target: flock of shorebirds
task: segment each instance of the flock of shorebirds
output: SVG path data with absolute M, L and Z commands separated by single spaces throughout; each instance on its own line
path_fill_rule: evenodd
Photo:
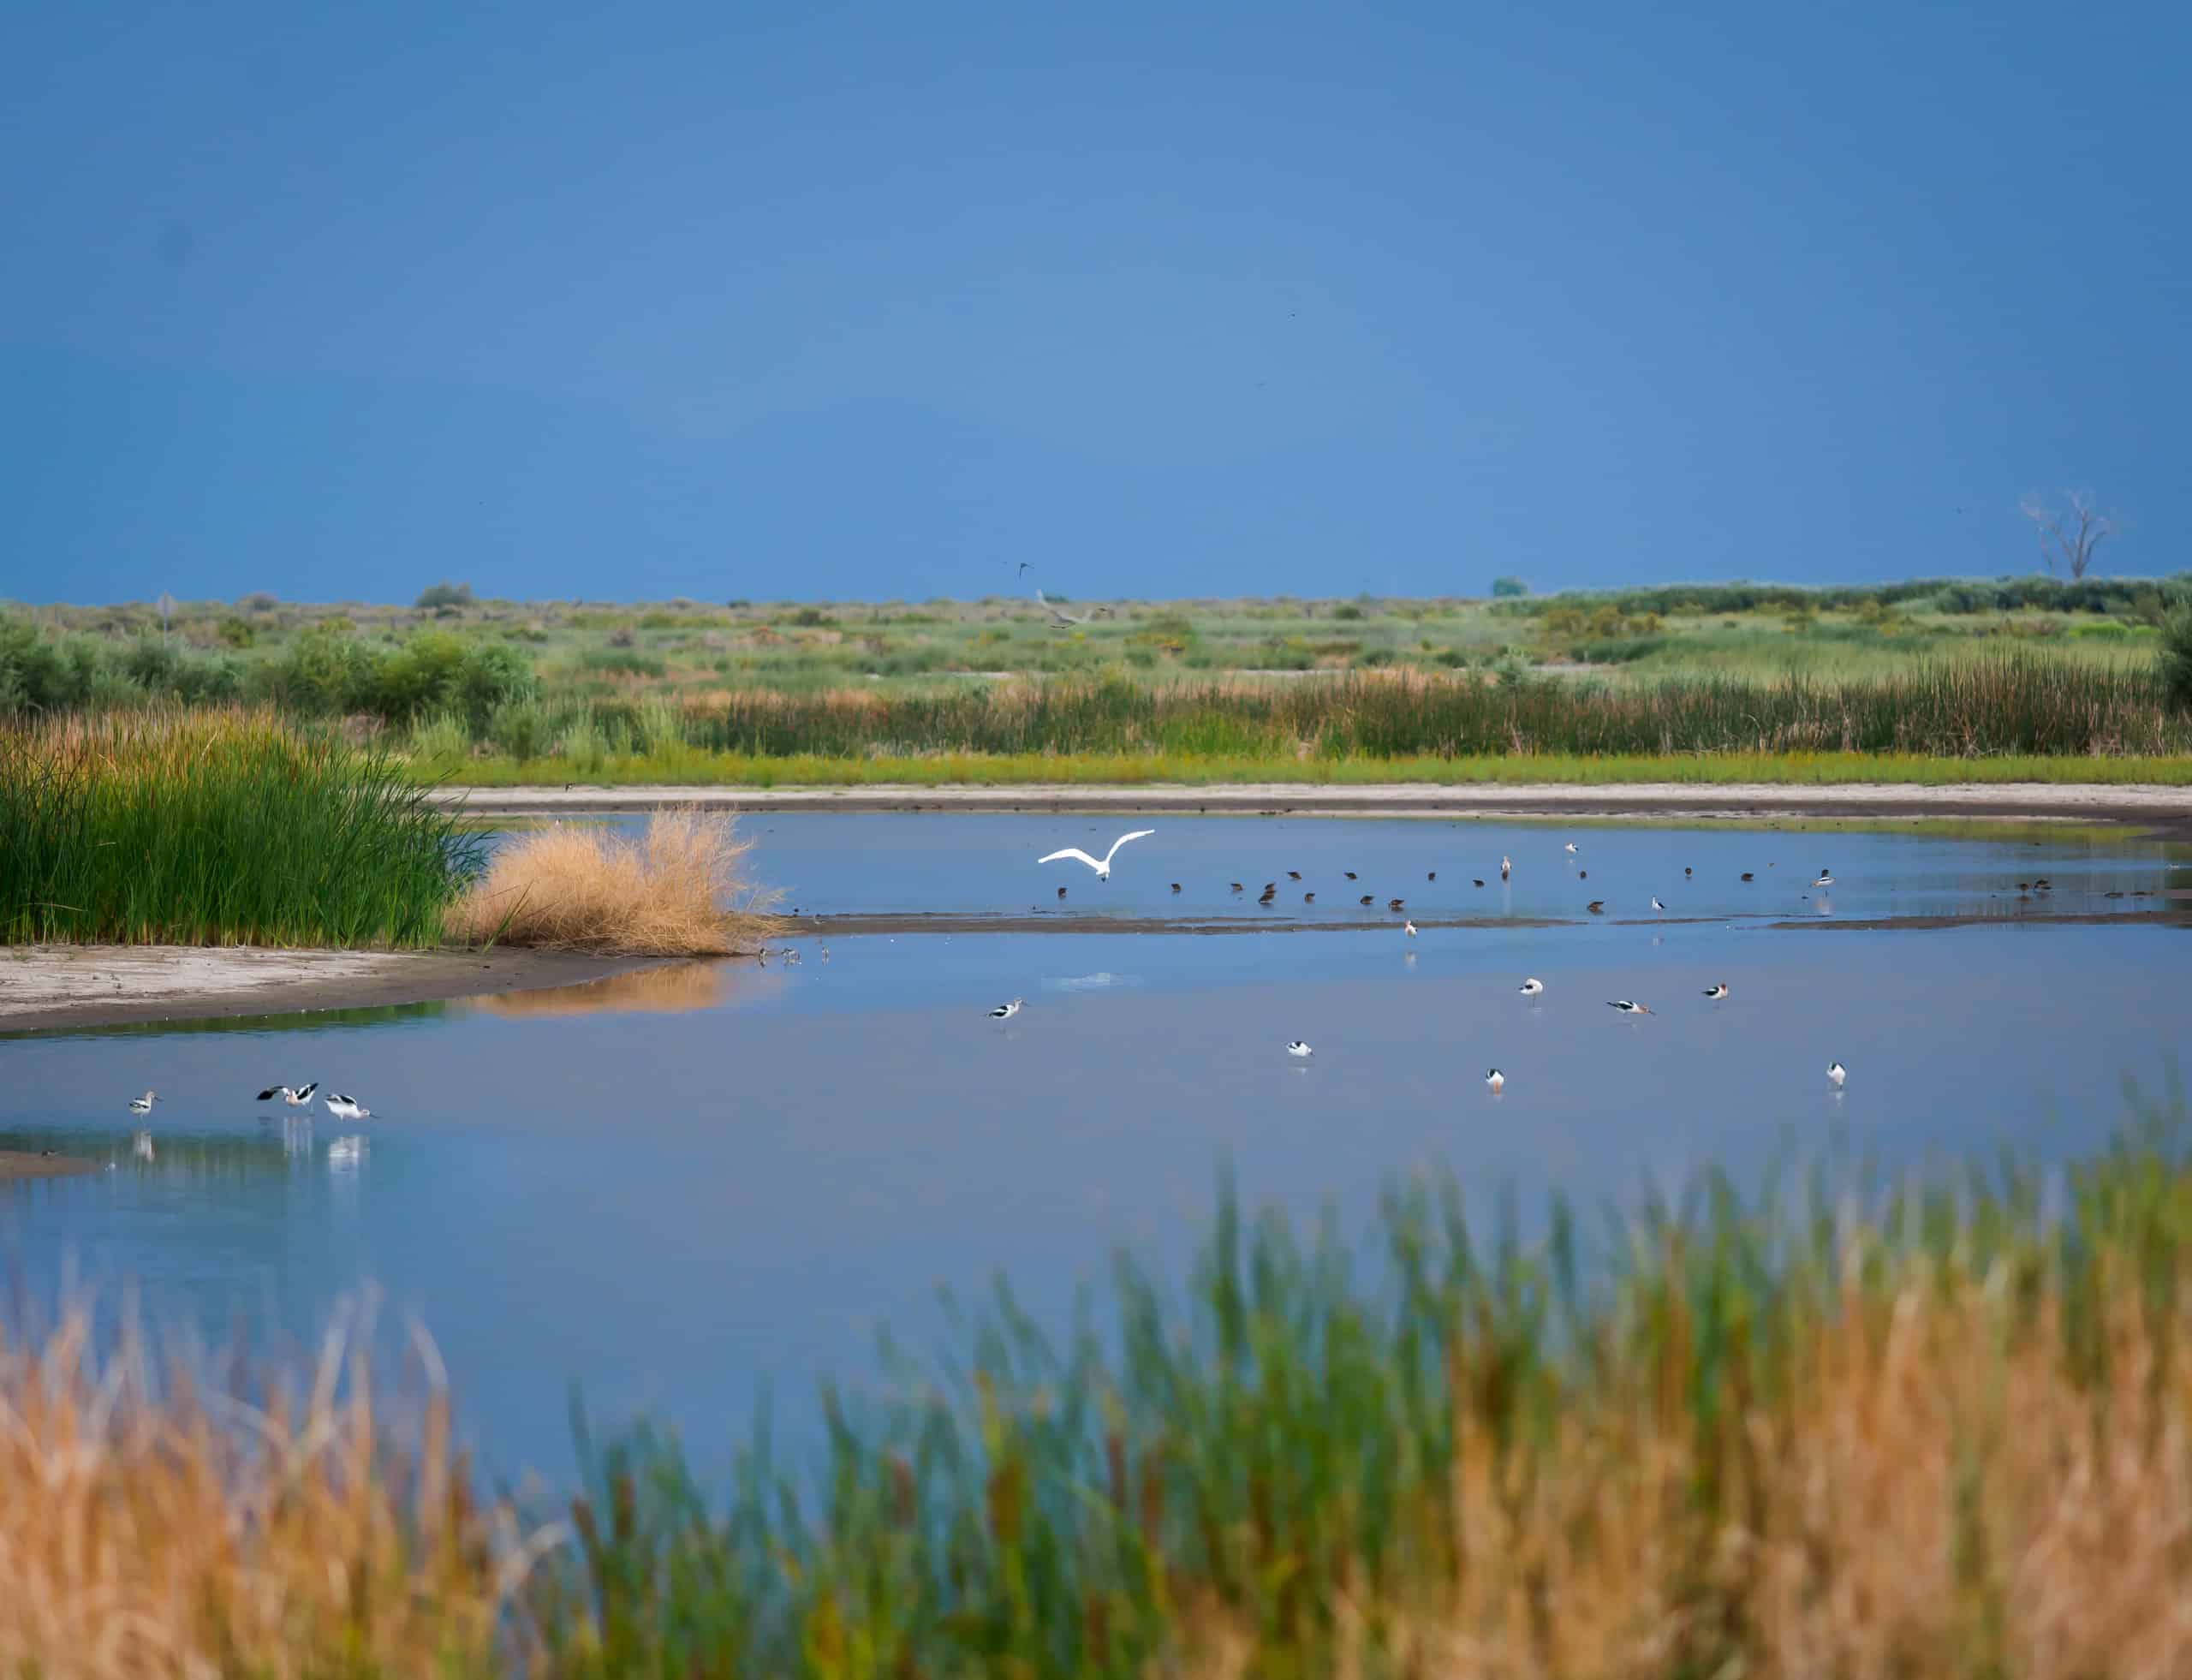
M 1038 862 L 1078 861 L 1093 870 L 1099 880 L 1109 880 L 1113 860 L 1122 847 L 1155 832 L 1146 828 L 1121 835 L 1100 859 L 1076 847 L 1066 847 L 1043 855 Z M 1629 1017 L 1652 1015 L 1648 1005 L 1632 999 L 1607 999 L 1607 1006 Z M 1016 998 L 986 1012 L 992 1020 L 1011 1020 L 1024 1007 L 1024 998 Z M 1838 1091 L 1847 1082 L 1847 1069 L 1838 1059 L 1829 1063 L 1826 1077 Z M 1487 1069 L 1483 1081 L 1495 1097 L 1503 1091 L 1507 1079 L 1498 1068 Z M 1534 999 L 1546 990 L 1540 978 L 1527 977 L 1517 989 L 1523 998 Z M 1306 1059 L 1314 1055 L 1313 1047 L 1305 1040 L 1294 1040 L 1284 1046 L 1289 1056 Z M 1717 982 L 1703 990 L 1705 998 L 1716 1002 L 1728 998 L 1730 990 L 1724 982 Z M 1836 880 L 1830 869 L 1822 868 L 1810 885 L 1818 889 L 1832 888 Z M 1257 902 L 1267 906 L 1274 901 L 1278 888 L 1275 880 L 1266 884 Z M 1503 854 L 1498 872 L 1503 883 L 1512 876 L 1512 858 Z M 1417 938 L 1420 931 L 1411 918 L 1403 920 L 1402 930 L 1404 938 Z M 1391 896 L 1385 903 L 1390 913 L 1403 914 L 1406 900 Z M 1594 898 L 1586 907 L 1592 914 L 1604 914 L 1605 900 Z M 1580 855 L 1576 842 L 1564 843 L 1564 855 L 1572 860 Z M 1667 908 L 1655 893 L 1649 901 L 1653 912 L 1664 914 Z M 1363 907 L 1373 907 L 1377 895 L 1366 892 L 1357 901 Z M 1246 891 L 1243 882 L 1232 881 L 1228 887 L 1236 896 Z M 1303 903 L 1314 904 L 1314 890 L 1303 892 Z M 1300 871 L 1285 871 L 1290 881 L 1301 882 Z M 1343 871 L 1347 881 L 1357 881 L 1356 871 Z M 1742 872 L 1741 880 L 1754 881 L 1754 872 Z M 1172 882 L 1171 893 L 1182 893 L 1182 883 Z M 1474 887 L 1486 885 L 1483 878 L 1471 878 Z M 1436 883 L 1436 870 L 1428 872 L 1426 879 Z M 1587 870 L 1578 868 L 1578 879 L 1587 879 Z M 1067 888 L 1059 886 L 1057 897 L 1065 898 Z M 1693 873 L 1685 867 L 1685 879 Z
M 284 1120 L 294 1119 L 308 1126 L 319 1090 L 318 1081 L 299 1086 L 278 1085 L 259 1091 L 255 1100 L 265 1103 L 278 1099 L 290 1112 Z M 344 1121 L 359 1121 L 371 1118 L 372 1111 L 351 1095 L 330 1093 L 321 1099 L 330 1117 Z M 156 1091 L 150 1090 L 128 1102 L 128 1112 L 136 1117 L 149 1117 L 159 1098 Z M 133 1139 L 133 1154 L 139 1159 L 152 1159 L 156 1156 L 151 1132 L 140 1129 Z M 331 1156 L 354 1158 L 361 1149 L 360 1139 L 337 1139 L 330 1145 Z

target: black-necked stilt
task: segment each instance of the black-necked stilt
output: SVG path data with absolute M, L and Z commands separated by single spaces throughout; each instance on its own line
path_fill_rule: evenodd
M 1640 1016 L 1653 1012 L 1647 1006 L 1631 1000 L 1609 1000 L 1609 1006 L 1626 1015 Z
M 1403 932 L 1406 936 L 1412 938 L 1417 937 L 1418 930 L 1412 920 L 1404 920 Z
M 1129 831 L 1115 841 L 1101 861 L 1076 848 L 1063 848 L 1038 859 L 1039 864 L 1066 859 L 1080 861 L 1092 868 L 1099 879 L 1108 879 L 1112 859 L 1121 847 L 1132 841 L 1153 834 L 1154 830 Z
M 1831 1063 L 1827 1070 L 1827 1076 L 1831 1083 L 1838 1090 L 1844 1086 L 1847 1077 L 1847 1069 L 1838 1060 Z
M 265 1101 L 279 1096 L 286 1105 L 293 1108 L 308 1107 L 317 1089 L 317 1081 L 294 1089 L 285 1085 L 263 1090 L 258 1094 L 257 1100 Z
M 150 1089 L 142 1097 L 130 1099 L 127 1105 L 130 1112 L 140 1115 L 150 1114 L 158 1094 Z
M 371 1117 L 371 1111 L 366 1108 L 353 1097 L 341 1093 L 331 1093 L 325 1099 L 328 1113 L 334 1117 L 348 1120 L 360 1120 Z
M 1505 1081 L 1504 1074 L 1495 1067 L 1488 1069 L 1485 1078 L 1485 1084 L 1495 1097 L 1502 1092 Z
M 1302 1040 L 1290 1041 L 1286 1047 L 1289 1054 L 1296 1057 L 1307 1058 L 1313 1054 L 1313 1047 L 1306 1041 Z
M 989 1018 L 1000 1021 L 1010 1019 L 1022 1009 L 1024 1000 L 1020 998 L 1015 998 L 1008 1002 L 994 1007 L 986 1012 Z
M 1524 980 L 1519 989 L 1521 994 L 1527 997 L 1534 997 L 1541 994 L 1545 988 L 1541 980 L 1534 977 L 1528 977 Z
M 1705 990 L 1703 995 L 1711 999 L 1724 999 L 1729 994 L 1729 987 L 1724 983 L 1717 983 L 1712 986 Z

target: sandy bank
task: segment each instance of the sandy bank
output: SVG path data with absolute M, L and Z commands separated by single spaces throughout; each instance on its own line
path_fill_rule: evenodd
M 1903 784 L 1709 785 L 1662 783 L 1604 785 L 1266 784 L 1094 786 L 1065 784 L 822 787 L 543 786 L 516 788 L 444 788 L 436 795 L 482 815 L 540 815 L 641 812 L 681 805 L 748 812 L 1043 811 L 1459 816 L 1525 819 L 1556 816 L 1681 816 L 1707 819 L 1766 816 L 2045 819 L 2134 822 L 2192 835 L 2192 789 L 2142 785 L 2013 783 L 1927 786 Z
M 98 1164 L 80 1159 L 61 1155 L 0 1150 L 0 1183 L 13 1180 L 76 1176 L 98 1171 Z
M 404 952 L 145 946 L 16 946 L 0 949 L 0 1033 L 52 1028 L 87 1028 L 142 1022 L 405 1004 L 575 984 L 643 967 L 651 961 L 550 951 Z

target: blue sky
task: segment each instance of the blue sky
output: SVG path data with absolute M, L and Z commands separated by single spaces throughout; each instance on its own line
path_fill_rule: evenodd
M 974 596 L 1011 587 L 1018 561 L 1067 595 L 1480 592 L 1510 571 L 1540 587 L 1744 576 L 1816 581 L 2031 569 L 2020 494 L 2089 486 L 2124 525 L 2102 569 L 2155 574 L 2191 565 L 2192 230 L 2181 178 L 2192 17 L 2183 7 L 1212 7 L 292 6 L 216 0 L 196 7 L 9 8 L 0 32 L 0 593 L 37 601 L 177 596 L 403 599 L 445 575 L 491 593 L 598 599 Z

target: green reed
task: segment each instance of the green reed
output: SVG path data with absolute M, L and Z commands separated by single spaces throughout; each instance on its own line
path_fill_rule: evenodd
M 2192 721 L 2172 716 L 2153 670 L 2111 669 L 2020 652 L 1984 659 L 1931 663 L 1902 673 L 1858 681 L 1791 677 L 1769 682 L 1714 676 L 1624 682 L 1545 676 L 1361 674 L 1294 681 L 1155 684 L 1114 676 L 902 693 L 744 691 L 686 715 L 685 737 L 696 748 L 757 757 L 908 755 L 930 753 L 1357 758 L 1837 752 L 1961 757 L 2167 755 L 2192 750 Z
M 440 942 L 443 913 L 477 868 L 483 846 L 379 753 L 289 726 L 267 713 L 143 712 L 0 725 L 0 942 L 431 945 Z
M 1062 1347 L 1040 1334 L 1002 1284 L 958 1365 L 933 1376 L 885 1351 L 892 1382 L 865 1403 L 825 1391 L 825 1446 L 815 1465 L 782 1469 L 763 1427 L 720 1502 L 702 1488 L 675 1439 L 644 1426 L 598 1439 L 578 1421 L 586 1488 L 569 1509 L 576 1543 L 535 1576 L 525 1617 L 549 1672 L 748 1675 L 1564 1672 L 1663 1676 L 1845 1671 L 1854 1652 L 1892 1653 L 1880 1671 L 1978 1674 L 2119 1672 L 2192 1580 L 2175 1534 L 2192 1512 L 2192 1400 L 2181 1379 L 2192 1308 L 2192 1177 L 2179 1100 L 2064 1179 L 2057 1210 L 2028 1165 L 1891 1186 L 1798 1174 L 1748 1197 L 1713 1175 L 1610 1223 L 1595 1242 L 1564 1207 L 1528 1242 L 1509 1210 L 1480 1221 L 1447 1176 L 1390 1190 L 1367 1247 L 1271 1213 L 1251 1217 L 1226 1189 L 1182 1296 L 1122 1257 L 1102 1331 L 1087 1314 Z M 1987 1558 L 1989 1537 L 2053 1561 L 2022 1596 Z M 1882 1513 L 1943 1463 L 1958 1468 L 1900 1528 Z M 2058 1544 L 2085 1522 L 2124 1536 L 2107 1558 Z M 1441 1659 L 1464 1647 L 1484 1653 L 1479 1669 Z M 1880 1601 L 1909 1579 L 1915 1608 Z

